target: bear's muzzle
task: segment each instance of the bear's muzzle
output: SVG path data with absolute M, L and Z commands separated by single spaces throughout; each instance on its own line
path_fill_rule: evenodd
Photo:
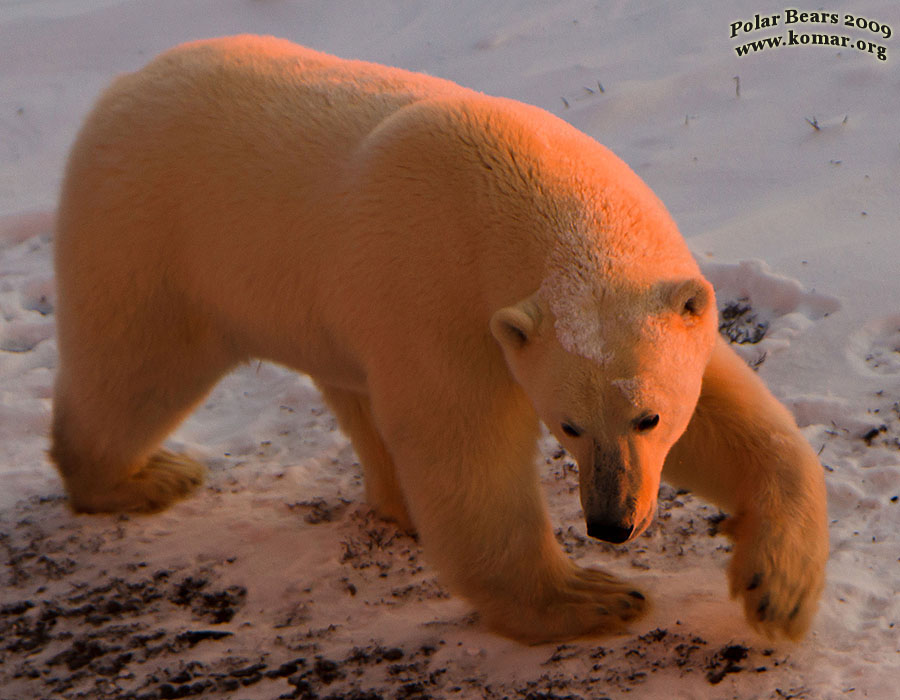
M 586 524 L 588 536 L 615 544 L 622 544 L 629 540 L 634 530 L 634 525 L 629 525 L 625 526 L 620 523 L 611 523 L 600 520 L 587 520 Z
M 595 444 L 591 457 L 590 470 L 582 470 L 580 484 L 581 498 L 587 529 L 587 534 L 591 537 L 615 544 L 622 544 L 643 531 L 644 520 L 637 511 L 638 496 L 642 485 L 642 475 L 637 465 L 627 464 L 619 447 Z

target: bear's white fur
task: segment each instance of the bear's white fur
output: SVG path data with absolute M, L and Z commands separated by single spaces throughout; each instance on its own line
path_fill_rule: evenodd
M 493 628 L 524 641 L 555 640 L 614 629 L 643 612 L 645 596 L 603 572 L 577 568 L 560 552 L 546 513 L 533 458 L 541 419 L 580 464 L 581 498 L 590 533 L 616 542 L 634 538 L 651 522 L 661 474 L 708 497 L 734 514 L 730 530 L 736 541 L 730 577 L 752 623 L 766 633 L 797 638 L 807 629 L 822 587 L 827 540 L 822 469 L 788 413 L 717 335 L 714 297 L 664 207 L 632 171 L 604 147 L 543 110 L 470 91 L 442 80 L 376 65 L 341 60 L 272 38 L 236 37 L 182 45 L 111 85 L 89 117 L 72 149 L 59 208 L 56 257 L 60 362 L 56 387 L 52 452 L 76 511 L 153 511 L 184 495 L 202 480 L 202 466 L 158 448 L 160 442 L 226 371 L 251 357 L 267 358 L 312 375 L 365 466 L 367 498 L 385 516 L 416 530 L 444 581 L 470 599 Z

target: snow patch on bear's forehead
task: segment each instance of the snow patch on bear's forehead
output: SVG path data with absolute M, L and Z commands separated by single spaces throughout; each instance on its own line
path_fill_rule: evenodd
M 566 351 L 593 361 L 601 365 L 605 364 L 612 359 L 612 354 L 605 347 L 606 324 L 600 317 L 597 311 L 600 307 L 596 292 L 586 281 L 577 274 L 556 273 L 548 276 L 542 284 L 539 293 L 542 299 L 546 300 L 555 318 L 555 329 L 558 341 Z
M 609 226 L 590 222 L 558 232 L 559 243 L 551 252 L 547 262 L 547 272 L 538 293 L 554 315 L 557 339 L 566 351 L 602 365 L 608 364 L 614 357 L 611 345 L 629 328 L 641 335 L 640 328 L 646 320 L 646 310 L 620 303 L 612 304 L 612 299 L 623 294 L 634 296 L 641 283 L 637 280 L 647 277 L 645 255 L 608 243 L 613 239 L 628 238 L 624 234 L 613 231 Z M 629 279 L 622 279 L 621 270 L 629 270 Z M 580 230 L 589 230 L 591 235 L 581 234 Z
M 636 303 L 641 294 L 590 282 L 583 270 L 555 270 L 545 278 L 538 293 L 555 318 L 554 327 L 557 339 L 564 350 L 602 365 L 609 365 L 615 358 L 613 346 L 627 337 L 658 355 L 667 357 L 671 364 L 687 366 L 691 363 L 691 353 L 697 349 L 679 333 L 675 333 L 664 317 L 650 311 L 645 303 Z
M 612 380 L 611 385 L 618 389 L 624 398 L 633 406 L 638 407 L 642 407 L 649 404 L 649 392 L 645 382 L 636 377 L 622 378 Z

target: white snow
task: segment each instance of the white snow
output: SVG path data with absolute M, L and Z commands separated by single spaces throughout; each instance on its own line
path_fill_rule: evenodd
M 504 697 L 777 698 L 895 698 L 900 681 L 900 191 L 900 44 L 870 30 L 819 24 L 782 26 L 730 38 L 730 23 L 783 12 L 784 5 L 717 0 L 686 3 L 517 0 L 414 3 L 401 0 L 0 0 L 0 552 L 0 698 L 157 697 L 184 691 L 199 697 L 271 698 L 312 693 L 350 698 L 354 688 L 392 697 Z M 61 484 L 45 455 L 56 354 L 53 323 L 52 214 L 67 150 L 91 102 L 116 73 L 137 68 L 162 49 L 189 39 L 241 32 L 272 33 L 328 52 L 429 72 L 487 92 L 530 102 L 558 114 L 611 148 L 642 176 L 669 208 L 717 292 L 720 308 L 739 301 L 768 326 L 762 343 L 739 348 L 794 414 L 826 467 L 833 548 L 821 608 L 808 639 L 797 645 L 769 643 L 750 632 L 726 589 L 727 540 L 706 534 L 716 509 L 664 486 L 657 523 L 627 547 L 609 547 L 584 538 L 574 470 L 549 436 L 542 441 L 541 470 L 560 541 L 576 560 L 628 577 L 652 595 L 655 608 L 624 636 L 526 648 L 485 631 L 464 601 L 447 595 L 415 542 L 368 512 L 354 454 L 308 379 L 266 364 L 247 366 L 226 378 L 169 441 L 209 464 L 209 482 L 195 497 L 153 517 L 74 517 L 66 510 Z M 852 36 L 852 47 L 790 46 L 737 57 L 733 47 L 762 37 L 785 36 L 789 30 Z M 836 0 L 819 9 L 862 16 L 900 30 L 897 0 Z M 854 46 L 859 39 L 887 48 L 887 61 Z M 742 669 L 717 677 L 733 658 Z M 200 639 L 209 631 L 231 633 L 220 639 Z

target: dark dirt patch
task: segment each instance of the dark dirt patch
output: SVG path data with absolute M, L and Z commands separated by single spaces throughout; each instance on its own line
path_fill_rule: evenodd
M 304 521 L 310 524 L 330 523 L 340 519 L 343 515 L 351 501 L 344 499 L 340 499 L 335 503 L 330 503 L 321 497 L 317 499 L 297 502 L 288 506 L 292 510 L 297 510 L 306 511 L 304 517 Z
M 735 301 L 727 302 L 720 310 L 719 332 L 732 343 L 743 344 L 757 344 L 765 337 L 769 327 L 768 321 L 758 319 L 758 314 L 752 310 L 748 299 L 743 298 Z
M 735 644 L 726 646 L 716 652 L 709 660 L 709 670 L 706 677 L 710 684 L 714 685 L 720 683 L 726 675 L 743 671 L 744 667 L 738 664 L 748 657 L 748 648 L 742 645 Z
M 0 613 L 0 663 L 12 677 L 41 679 L 49 695 L 64 697 L 81 678 L 114 678 L 133 664 L 141 664 L 155 657 L 181 654 L 201 643 L 220 640 L 233 635 L 231 631 L 185 630 L 175 632 L 152 628 L 147 615 L 161 615 L 176 608 L 189 607 L 193 618 L 215 625 L 229 621 L 238 613 L 247 591 L 239 587 L 217 588 L 206 579 L 191 577 L 170 581 L 171 572 L 162 570 L 151 576 L 135 581 L 115 578 L 99 586 L 76 585 L 69 593 L 50 600 L 26 599 L 5 604 Z M 184 692 L 181 686 L 174 687 L 173 693 Z M 176 694 L 167 697 L 186 697 Z
M 168 599 L 175 605 L 190 607 L 196 617 L 207 620 L 213 624 L 220 624 L 230 622 L 246 598 L 246 589 L 241 586 L 232 586 L 222 590 L 214 591 L 207 590 L 208 580 L 201 578 L 187 577 L 177 585 L 174 593 Z

